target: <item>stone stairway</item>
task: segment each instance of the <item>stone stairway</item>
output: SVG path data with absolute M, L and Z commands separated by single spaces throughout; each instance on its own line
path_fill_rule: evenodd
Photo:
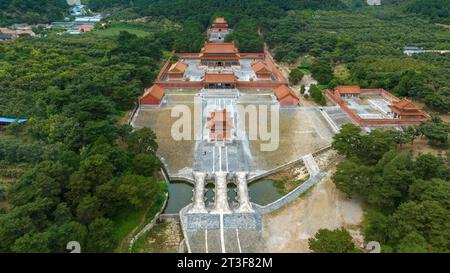
M 303 160 L 308 171 L 311 177 L 317 175 L 320 171 L 319 167 L 316 162 L 312 154 L 308 154 L 303 157 Z

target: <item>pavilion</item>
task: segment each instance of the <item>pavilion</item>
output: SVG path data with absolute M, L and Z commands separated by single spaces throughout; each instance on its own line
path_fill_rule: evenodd
M 412 101 L 406 98 L 403 98 L 389 106 L 393 113 L 394 117 L 394 118 L 409 119 L 422 119 L 427 118 L 428 115 L 424 112 L 417 106 L 412 103 Z
M 234 129 L 233 119 L 231 113 L 226 111 L 226 109 L 218 110 L 210 113 L 207 119 L 206 127 L 209 129 L 208 142 L 215 142 L 219 141 L 226 142 L 232 142 L 232 129 Z

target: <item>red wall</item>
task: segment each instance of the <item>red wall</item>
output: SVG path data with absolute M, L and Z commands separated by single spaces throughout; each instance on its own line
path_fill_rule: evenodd
M 418 125 L 427 119 L 423 118 L 423 119 L 416 118 L 410 119 L 398 118 L 400 119 L 363 119 L 359 117 L 359 116 L 346 106 L 345 102 L 341 98 L 337 96 L 331 91 L 327 89 L 326 95 L 329 99 L 340 106 L 341 110 L 349 116 L 359 125 L 364 127 L 377 126 L 387 126 Z M 397 98 L 384 90 L 383 95 L 393 98 Z

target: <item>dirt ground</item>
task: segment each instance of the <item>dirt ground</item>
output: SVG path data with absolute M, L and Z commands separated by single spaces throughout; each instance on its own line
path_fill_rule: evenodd
M 412 150 L 415 155 L 422 153 L 427 154 L 425 153 L 430 153 L 434 155 L 441 155 L 445 156 L 447 154 L 445 153 L 450 153 L 450 149 L 439 149 L 431 147 L 428 144 L 428 140 L 424 138 L 422 139 L 416 139 L 413 144 L 414 145 L 406 144 L 402 146 L 402 151 L 408 151 Z
M 146 237 L 146 247 L 145 252 L 158 253 L 178 253 L 178 248 L 180 243 L 183 238 L 181 230 L 180 223 L 173 219 L 165 219 L 155 225 L 149 232 Z
M 172 104 L 159 108 L 154 108 L 140 109 L 135 119 L 134 124 L 135 128 L 150 127 L 157 134 L 157 141 L 159 146 L 158 150 L 158 154 L 163 157 L 168 166 L 169 173 L 175 174 L 187 167 L 191 167 L 193 164 L 195 142 L 192 132 L 192 140 L 174 140 L 171 133 L 171 127 L 177 119 L 176 117 L 171 117 L 172 108 L 176 105 Z M 185 104 L 190 108 L 193 114 L 193 104 Z
M 361 232 L 361 228 L 363 217 L 363 205 L 360 200 L 348 199 L 344 194 L 337 190 L 330 178 L 335 168 L 331 168 L 328 172 L 325 178 L 303 196 L 294 202 L 283 208 L 265 216 L 264 223 L 263 235 L 265 242 L 266 251 L 271 252 L 309 252 L 308 239 L 314 235 L 321 228 L 333 229 L 344 227 L 348 230 L 353 237 L 356 245 L 362 247 L 364 240 Z
M 279 143 L 278 148 L 274 151 L 261 151 L 261 144 L 268 142 L 260 140 L 250 141 L 250 149 L 256 167 L 261 170 L 269 170 L 286 163 L 330 145 L 334 134 L 326 121 L 318 111 L 311 111 L 303 109 L 281 109 L 279 119 Z M 270 119 L 267 121 L 270 123 Z

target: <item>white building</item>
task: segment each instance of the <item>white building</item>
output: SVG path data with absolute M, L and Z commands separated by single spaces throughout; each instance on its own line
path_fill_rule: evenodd
M 369 6 L 380 6 L 381 4 L 381 0 L 368 0 L 366 1 Z

